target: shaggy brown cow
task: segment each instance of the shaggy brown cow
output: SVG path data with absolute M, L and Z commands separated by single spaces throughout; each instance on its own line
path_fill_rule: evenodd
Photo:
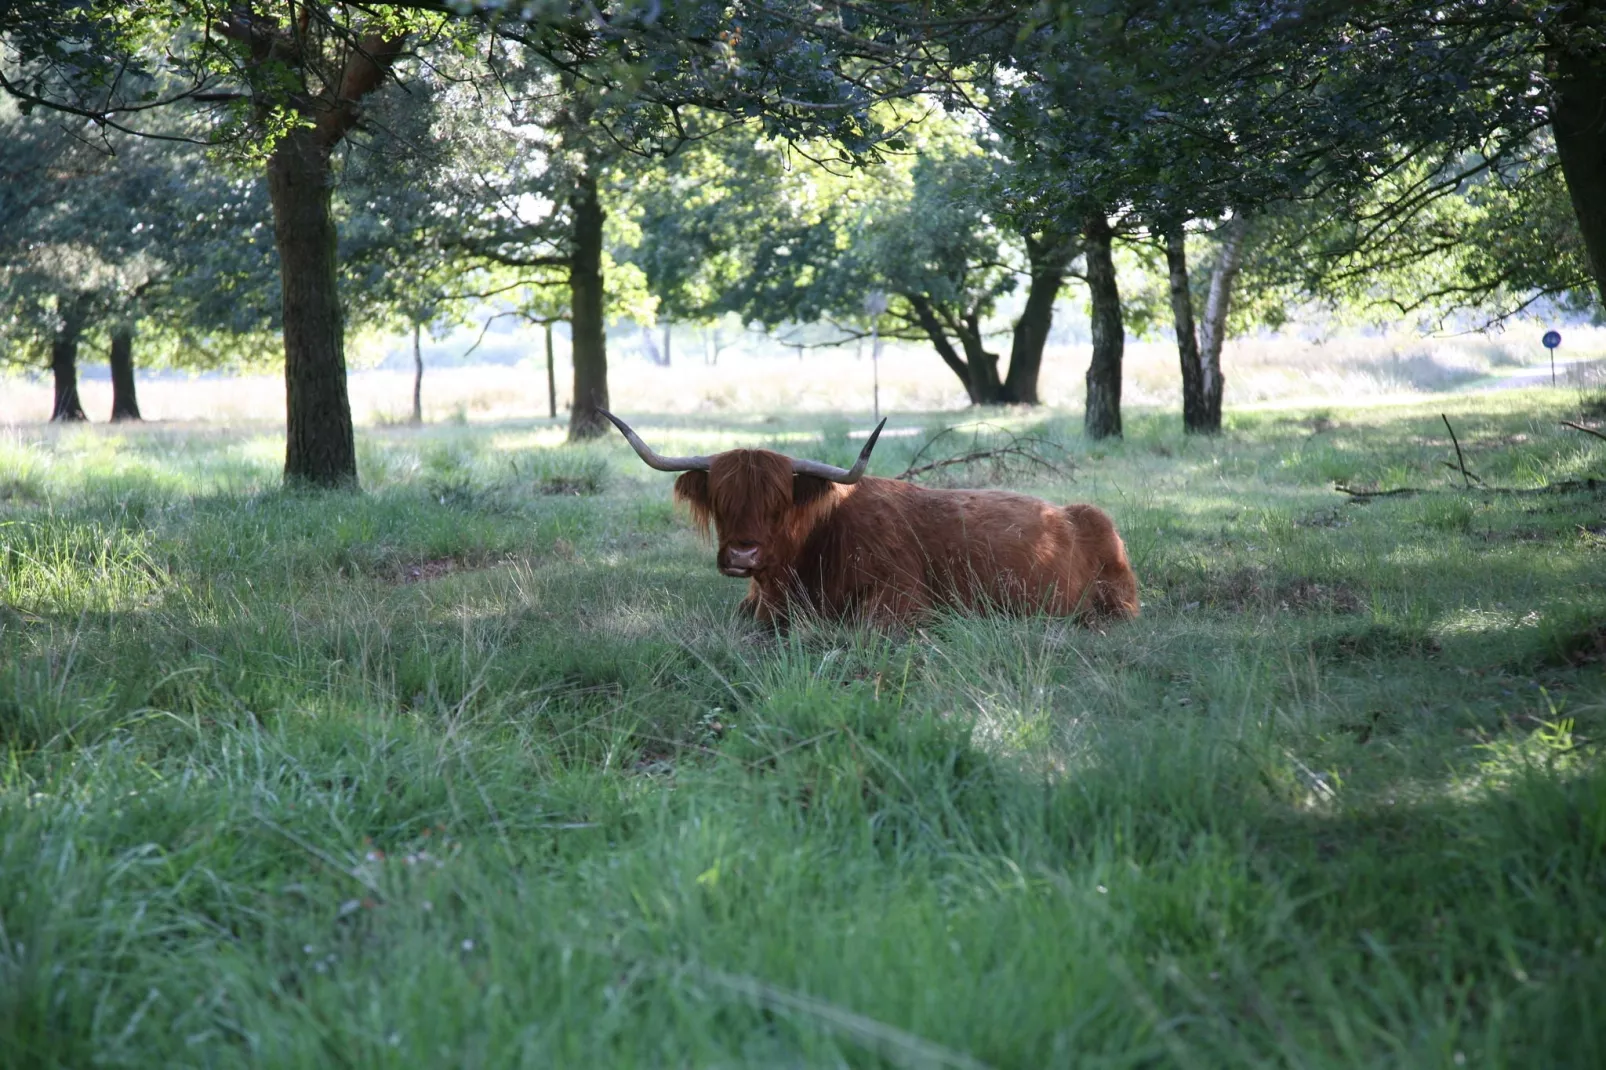
M 882 426 L 876 427 L 851 470 L 765 451 L 736 449 L 710 456 L 664 457 L 654 452 L 622 421 L 605 411 L 648 467 L 681 474 L 673 488 L 706 536 L 711 522 L 718 535 L 718 570 L 751 581 L 745 605 L 761 622 L 782 623 L 798 608 L 836 617 L 861 617 L 876 623 L 908 623 L 935 606 L 950 605 L 973 611 L 1003 609 L 1083 618 L 1132 617 L 1139 613 L 1136 579 L 1110 517 L 1092 505 L 1055 506 L 1027 495 L 992 490 L 937 490 L 863 474 Z

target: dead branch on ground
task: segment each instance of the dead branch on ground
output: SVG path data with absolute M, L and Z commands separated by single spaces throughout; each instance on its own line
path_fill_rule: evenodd
M 1569 421 L 1564 420 L 1560 423 L 1566 427 L 1606 440 L 1606 435 L 1600 431 Z
M 933 435 L 920 447 L 905 470 L 894 478 L 912 482 L 916 477 L 959 467 L 988 463 L 991 467 L 988 474 L 991 482 L 1001 482 L 1030 473 L 1047 472 L 1063 478 L 1073 478 L 1074 465 L 1067 456 L 1063 446 L 1041 436 L 1017 434 L 993 424 L 974 424 L 947 427 Z M 959 441 L 967 430 L 971 433 L 968 447 L 963 452 L 937 459 L 930 459 L 939 443 Z M 983 434 L 1003 440 L 991 445 L 984 441 Z

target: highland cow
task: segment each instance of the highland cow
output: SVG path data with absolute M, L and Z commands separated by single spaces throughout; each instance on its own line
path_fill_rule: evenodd
M 910 625 L 935 608 L 950 607 L 969 612 L 1006 611 L 1076 617 L 1084 621 L 1135 617 L 1139 611 L 1136 579 L 1110 516 L 1092 505 L 1056 506 L 1029 496 L 1005 491 L 932 489 L 897 480 L 863 476 L 884 421 L 874 431 L 850 470 L 758 449 L 736 449 L 710 456 L 664 457 L 651 450 L 627 424 L 604 411 L 649 468 L 681 473 L 673 489 L 701 531 L 717 533 L 719 572 L 751 581 L 744 607 L 763 623 L 782 624 L 800 611 L 883 624 Z

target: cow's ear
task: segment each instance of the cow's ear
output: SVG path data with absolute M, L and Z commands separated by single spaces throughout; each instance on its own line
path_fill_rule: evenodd
M 804 509 L 822 503 L 835 493 L 835 485 L 831 481 L 809 475 L 795 475 L 793 479 L 793 501 L 796 508 Z
M 677 479 L 674 485 L 674 497 L 688 506 L 693 523 L 706 538 L 709 533 L 711 518 L 711 499 L 709 489 L 709 477 L 707 472 L 694 470 L 682 473 Z

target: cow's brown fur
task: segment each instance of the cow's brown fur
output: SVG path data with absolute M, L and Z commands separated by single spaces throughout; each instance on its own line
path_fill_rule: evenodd
M 937 490 L 870 476 L 848 486 L 792 472 L 790 459 L 766 450 L 734 450 L 713 456 L 709 471 L 687 471 L 676 480 L 675 491 L 706 535 L 711 525 L 717 533 L 722 566 L 731 547 L 758 546 L 760 565 L 753 571 L 746 606 L 763 622 L 783 622 L 799 607 L 833 617 L 861 617 L 879 623 L 907 623 L 944 604 L 972 611 L 999 609 L 1084 618 L 1128 618 L 1138 615 L 1137 584 L 1121 540 L 1108 514 L 1090 505 L 1055 506 L 1027 495 L 991 490 Z

